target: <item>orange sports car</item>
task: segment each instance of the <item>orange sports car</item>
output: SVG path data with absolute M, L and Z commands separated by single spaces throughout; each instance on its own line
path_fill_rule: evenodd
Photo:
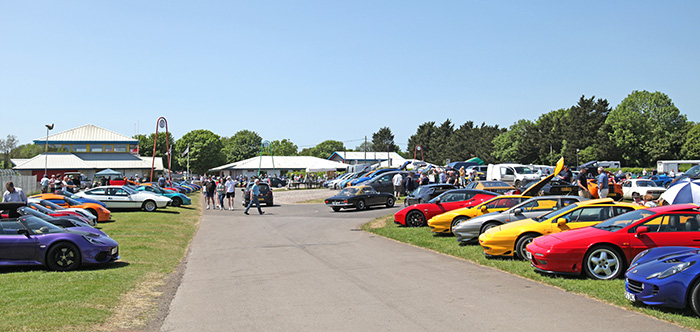
M 111 219 L 111 212 L 107 209 L 100 205 L 95 203 L 85 203 L 79 202 L 71 198 L 65 196 L 47 193 L 45 194 L 41 194 L 30 196 L 33 198 L 44 199 L 63 207 L 79 208 L 83 208 L 91 213 L 96 216 L 98 222 L 102 222 L 107 221 Z

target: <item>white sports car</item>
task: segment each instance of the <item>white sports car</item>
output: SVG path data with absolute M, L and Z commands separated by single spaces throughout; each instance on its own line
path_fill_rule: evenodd
M 86 190 L 86 191 L 75 194 L 82 197 L 98 200 L 106 204 L 108 209 L 142 209 L 149 212 L 154 211 L 158 208 L 165 208 L 171 200 L 165 196 L 155 195 L 149 193 L 136 191 L 126 186 L 103 186 Z
M 653 199 L 655 200 L 659 198 L 661 194 L 665 192 L 667 188 L 660 187 L 655 184 L 652 180 L 644 179 L 630 179 L 623 182 L 622 186 L 623 194 L 623 198 L 628 199 L 632 199 L 633 193 L 637 193 L 641 196 L 648 194 L 652 195 Z

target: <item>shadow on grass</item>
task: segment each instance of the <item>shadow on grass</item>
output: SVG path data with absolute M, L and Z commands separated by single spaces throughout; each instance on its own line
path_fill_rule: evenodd
M 95 264 L 85 264 L 81 266 L 76 270 L 72 271 L 53 271 L 47 270 L 47 268 L 41 265 L 8 266 L 0 267 L 0 275 L 4 274 L 21 273 L 38 271 L 66 273 L 83 271 L 104 270 L 123 268 L 130 265 L 130 263 L 121 261 L 116 262 Z
M 180 214 L 180 212 L 179 211 L 167 210 L 162 209 L 158 209 L 154 211 L 151 213 L 168 214 Z

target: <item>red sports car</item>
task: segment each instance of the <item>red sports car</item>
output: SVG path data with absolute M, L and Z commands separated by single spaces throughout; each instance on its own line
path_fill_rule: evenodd
M 413 227 L 419 227 L 427 225 L 426 221 L 436 215 L 444 213 L 458 208 L 471 207 L 479 204 L 498 195 L 497 193 L 482 190 L 470 189 L 454 189 L 445 192 L 426 203 L 411 205 L 395 213 L 394 218 L 394 222 L 401 225 Z
M 692 204 L 671 205 L 629 212 L 609 219 L 595 226 L 539 237 L 527 246 L 528 256 L 533 266 L 540 272 L 567 274 L 578 274 L 582 272 L 594 279 L 612 279 L 621 276 L 632 259 L 641 252 L 652 247 L 679 246 L 700 247 L 700 210 L 698 205 Z

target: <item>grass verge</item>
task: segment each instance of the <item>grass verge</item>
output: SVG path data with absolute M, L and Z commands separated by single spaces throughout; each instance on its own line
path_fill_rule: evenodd
M 156 212 L 112 212 L 114 222 L 100 223 L 99 227 L 119 243 L 121 260 L 114 263 L 95 266 L 85 266 L 76 271 L 66 272 L 50 272 L 40 267 L 3 267 L 0 271 L 0 303 L 0 331 L 93 331 L 97 328 L 111 331 L 115 326 L 106 325 L 124 300 L 129 297 L 134 306 L 128 318 L 119 323 L 119 327 L 132 327 L 141 324 L 135 320 L 145 321 L 155 305 L 153 301 L 158 294 L 153 292 L 141 293 L 134 298 L 133 293 L 145 288 L 153 290 L 169 273 L 173 272 L 182 259 L 199 222 L 201 214 L 201 194 L 193 193 L 191 205 L 179 208 L 160 209 Z M 148 283 L 149 287 L 143 287 L 144 283 Z
M 418 228 L 400 227 L 393 223 L 393 215 L 388 215 L 374 220 L 362 226 L 363 230 L 398 241 L 411 244 L 470 261 L 481 265 L 488 266 L 513 274 L 539 282 L 555 286 L 567 291 L 583 295 L 630 310 L 642 313 L 666 321 L 690 328 L 700 330 L 700 319 L 687 310 L 676 310 L 668 308 L 654 307 L 638 304 L 633 304 L 624 298 L 624 280 L 620 279 L 607 281 L 592 280 L 582 277 L 577 277 L 541 274 L 534 271 L 528 262 L 512 259 L 486 258 L 478 244 L 465 246 L 459 246 L 454 237 L 442 236 L 434 237 L 427 227 Z

